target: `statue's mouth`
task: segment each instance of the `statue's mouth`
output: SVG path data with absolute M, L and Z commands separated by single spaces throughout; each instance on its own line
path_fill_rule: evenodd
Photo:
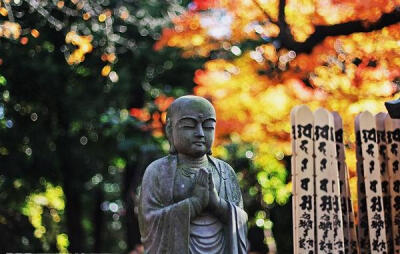
M 193 143 L 193 144 L 198 145 L 203 145 L 206 143 L 203 141 L 196 141 L 194 142 Z

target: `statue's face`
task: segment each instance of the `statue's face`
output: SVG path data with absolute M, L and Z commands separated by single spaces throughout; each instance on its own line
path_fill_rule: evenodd
M 183 154 L 194 158 L 198 158 L 205 155 L 211 148 L 214 138 L 216 121 L 215 112 L 213 108 L 210 104 L 199 101 L 192 101 L 179 108 L 179 112 L 174 112 L 174 116 L 172 118 L 172 135 L 175 148 L 178 154 Z

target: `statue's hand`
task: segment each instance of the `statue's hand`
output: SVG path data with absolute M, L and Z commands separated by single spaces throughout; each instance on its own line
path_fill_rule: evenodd
M 209 203 L 208 210 L 212 213 L 224 223 L 228 222 L 229 213 L 229 209 L 228 204 L 224 199 L 220 198 L 216 189 L 213 180 L 211 172 L 209 175 L 209 181 L 208 191 L 210 196 L 209 197 Z
M 208 206 L 209 202 L 209 194 L 208 190 L 209 186 L 209 174 L 206 169 L 200 168 L 200 169 L 196 177 L 195 184 L 192 194 L 192 202 L 195 206 L 198 213 L 206 207 Z
M 209 210 L 211 211 L 215 211 L 219 209 L 220 207 L 220 202 L 221 204 L 220 198 L 216 189 L 213 180 L 211 172 L 209 175 L 208 185 L 209 199 Z

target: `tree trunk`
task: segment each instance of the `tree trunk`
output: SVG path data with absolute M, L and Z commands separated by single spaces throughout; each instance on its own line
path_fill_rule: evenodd
M 123 200 L 125 200 L 126 210 L 127 234 L 127 241 L 128 251 L 133 250 L 137 244 L 141 244 L 139 226 L 137 214 L 138 210 L 137 193 L 136 191 L 138 186 L 140 186 L 143 175 L 146 168 L 150 162 L 156 159 L 160 156 L 159 150 L 153 149 L 138 151 L 138 159 L 130 161 L 127 166 L 124 176 L 124 183 Z
M 101 205 L 104 200 L 104 195 L 103 191 L 100 187 L 96 189 L 96 194 L 94 208 L 93 220 L 94 228 L 94 240 L 95 238 L 93 252 L 98 253 L 102 251 L 102 235 L 104 222 L 103 217 L 103 213 L 101 209 Z
M 69 246 L 68 250 L 71 252 L 83 252 L 83 231 L 81 223 L 82 219 L 82 214 L 81 199 L 80 194 L 74 187 L 71 181 L 74 177 L 70 177 L 68 173 L 68 169 L 63 169 L 64 175 L 64 191 L 66 199 L 66 204 L 65 209 L 67 226 L 67 230 L 69 242 Z
M 124 177 L 124 187 L 123 200 L 125 201 L 126 211 L 126 218 L 127 232 L 126 230 L 127 236 L 127 247 L 129 252 L 134 249 L 136 245 L 141 243 L 140 238 L 139 226 L 137 216 L 135 213 L 136 199 L 135 201 L 136 193 L 136 189 L 139 184 L 140 179 L 140 175 L 138 175 L 138 169 L 137 165 L 133 165 L 133 163 L 129 163 L 127 166 Z

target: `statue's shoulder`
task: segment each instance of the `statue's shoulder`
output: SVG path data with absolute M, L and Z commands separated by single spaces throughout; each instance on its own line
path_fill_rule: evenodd
M 168 155 L 168 156 L 163 157 L 154 161 L 149 164 L 145 170 L 144 174 L 144 178 L 152 178 L 159 175 L 160 171 L 162 169 L 171 165 L 171 160 L 174 160 L 173 156 Z
M 223 167 L 223 168 L 228 170 L 234 172 L 234 169 L 226 162 L 220 159 L 216 158 L 212 156 L 209 156 L 211 159 L 215 164 L 220 166 Z
M 222 160 L 213 157 L 211 158 L 214 162 L 222 171 L 221 173 L 223 178 L 227 180 L 226 182 L 228 185 L 230 189 L 229 197 L 228 199 L 233 202 L 237 205 L 241 207 L 243 207 L 240 189 L 237 176 L 233 168 L 226 162 Z
M 228 177 L 236 177 L 236 174 L 234 170 L 228 163 L 224 161 L 211 156 L 210 157 L 215 164 L 223 171 L 225 171 L 222 173 Z
M 157 168 L 167 163 L 168 163 L 168 157 L 170 156 L 165 156 L 163 157 L 158 159 L 152 162 L 147 166 L 146 170 L 150 170 L 154 168 Z

